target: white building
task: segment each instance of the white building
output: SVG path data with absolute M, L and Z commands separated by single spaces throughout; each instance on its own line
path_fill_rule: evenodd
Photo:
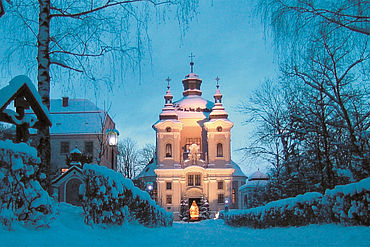
M 50 114 L 52 122 L 52 127 L 50 128 L 51 144 L 51 173 L 55 176 L 60 174 L 62 170 L 68 168 L 66 164 L 66 157 L 71 151 L 77 147 L 84 154 L 92 156 L 92 162 L 105 166 L 116 171 L 117 155 L 117 151 L 115 147 L 110 147 L 107 142 L 106 137 L 106 130 L 111 129 L 115 129 L 115 124 L 107 112 L 107 111 L 100 109 L 93 103 L 86 99 L 70 99 L 66 96 L 61 99 L 51 99 L 50 104 Z
M 175 219 L 179 212 L 181 200 L 189 200 L 189 206 L 194 201 L 199 202 L 203 196 L 209 201 L 211 212 L 215 213 L 224 207 L 227 200 L 229 208 L 238 208 L 238 189 L 245 183 L 246 177 L 238 165 L 231 160 L 230 131 L 233 126 L 221 102 L 222 96 L 218 84 L 214 97 L 214 103 L 201 97 L 202 93 L 201 86 L 202 80 L 194 73 L 189 73 L 182 82 L 184 87 L 183 96 L 180 100 L 174 102 L 169 86 L 165 96 L 165 104 L 157 122 L 152 126 L 156 132 L 156 156 L 152 163 L 147 166 L 137 178 L 147 183 L 151 182 L 154 186 L 154 195 L 158 203 L 166 209 L 174 213 Z

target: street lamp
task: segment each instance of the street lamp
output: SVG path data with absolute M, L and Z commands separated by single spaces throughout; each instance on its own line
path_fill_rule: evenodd
M 229 199 L 227 198 L 226 197 L 224 203 L 225 201 L 225 212 L 228 212 L 229 206 L 228 207 Z
M 108 145 L 112 147 L 113 146 L 117 146 L 118 141 L 118 137 L 119 133 L 118 130 L 114 129 L 107 129 L 106 132 L 108 141 Z
M 149 193 L 150 194 L 153 189 L 153 183 L 152 182 L 148 182 L 146 188 Z

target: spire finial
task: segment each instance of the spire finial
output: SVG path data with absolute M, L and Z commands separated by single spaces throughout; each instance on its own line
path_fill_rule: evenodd
M 217 76 L 215 79 L 217 82 L 216 86 L 218 90 L 219 86 L 219 82 L 220 78 Z
M 168 75 L 168 78 L 166 80 L 168 84 L 167 85 L 168 90 L 170 87 L 170 82 L 171 80 Z
M 193 68 L 194 64 L 193 59 L 195 56 L 195 54 L 194 56 L 192 52 L 190 56 L 189 56 L 191 60 L 190 64 L 191 68 L 191 73 L 193 73 Z

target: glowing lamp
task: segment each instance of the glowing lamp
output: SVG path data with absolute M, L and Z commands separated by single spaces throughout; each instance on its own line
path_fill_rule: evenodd
M 225 204 L 228 204 L 229 203 L 229 199 L 227 198 L 225 198 Z
M 149 192 L 153 190 L 153 184 L 152 183 L 148 183 L 147 185 L 147 189 Z
M 116 129 L 108 129 L 106 132 L 108 141 L 108 145 L 111 146 L 117 146 L 118 141 L 118 137 L 119 133 Z

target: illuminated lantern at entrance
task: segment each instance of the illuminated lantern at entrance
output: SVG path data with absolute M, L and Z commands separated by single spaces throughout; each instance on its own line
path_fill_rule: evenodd
M 190 219 L 193 220 L 198 220 L 199 216 L 199 209 L 195 201 L 193 201 L 189 211 L 190 213 Z

